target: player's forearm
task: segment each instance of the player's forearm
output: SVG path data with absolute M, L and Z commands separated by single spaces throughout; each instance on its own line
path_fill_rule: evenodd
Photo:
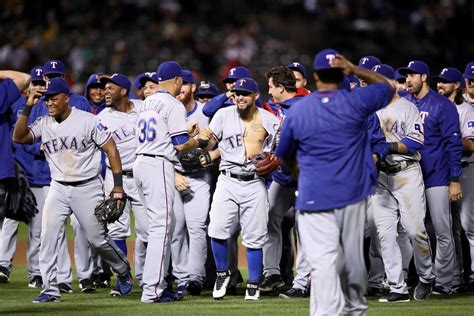
M 394 83 L 384 76 L 380 74 L 370 70 L 360 67 L 354 66 L 352 69 L 353 74 L 355 75 L 369 84 L 381 83 L 385 83 L 389 85 L 390 86 L 392 90 L 392 94 L 396 92 L 396 87 Z
M 184 143 L 179 145 L 175 145 L 175 149 L 178 151 L 182 152 L 189 151 L 197 147 L 204 148 L 208 146 L 208 141 L 191 138 L 190 138 Z
M 28 86 L 31 78 L 29 74 L 24 73 L 16 71 L 8 70 L 2 70 L 4 71 L 0 71 L 0 80 L 2 80 L 6 78 L 8 78 L 12 79 L 20 91 L 21 91 L 25 90 Z
M 464 151 L 471 153 L 474 152 L 474 142 L 472 140 L 466 139 L 464 139 L 462 140 L 463 146 Z
M 120 156 L 113 138 L 110 138 L 102 147 L 106 154 L 110 164 L 110 169 L 112 170 L 114 185 L 113 191 L 117 191 L 117 188 L 123 188 L 122 175 L 122 168 Z
M 28 137 L 29 133 L 29 131 L 27 125 L 28 116 L 26 116 L 22 114 L 23 115 L 20 115 L 17 121 L 13 132 L 13 136 L 12 138 L 14 142 L 21 144 L 26 144 L 31 143 L 31 139 Z

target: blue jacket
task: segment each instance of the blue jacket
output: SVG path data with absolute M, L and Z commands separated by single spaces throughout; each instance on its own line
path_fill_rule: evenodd
M 276 152 L 277 156 L 284 158 L 291 158 L 296 156 L 300 172 L 298 182 L 298 196 L 296 202 L 296 209 L 307 211 L 321 211 L 344 207 L 362 200 L 366 198 L 371 194 L 377 179 L 371 149 L 371 145 L 367 129 L 368 119 L 370 115 L 388 104 L 392 97 L 391 88 L 385 84 L 374 84 L 362 89 L 357 89 L 350 92 L 341 90 L 323 91 L 314 92 L 303 98 L 290 109 L 283 125 L 279 144 Z
M 11 126 L 12 109 L 11 108 L 12 104 L 20 97 L 21 93 L 12 79 L 7 78 L 0 83 L 0 180 L 15 177 L 13 158 Z
M 443 96 L 430 89 L 426 96 L 419 100 L 411 94 L 405 97 L 415 104 L 419 110 L 424 126 L 424 147 L 420 150 L 421 156 L 421 164 L 426 188 L 438 186 L 447 186 L 451 180 L 457 181 L 461 175 L 461 167 L 462 145 L 459 120 L 459 116 L 455 105 Z

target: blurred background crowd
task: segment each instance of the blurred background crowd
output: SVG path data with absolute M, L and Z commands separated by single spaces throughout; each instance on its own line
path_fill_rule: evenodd
M 118 72 L 127 74 L 132 78 L 143 71 L 153 71 L 162 60 L 174 59 L 186 68 L 196 70 L 203 79 L 219 82 L 231 67 L 241 64 L 251 69 L 255 78 L 263 81 L 264 72 L 273 66 L 298 61 L 310 67 L 315 53 L 325 47 L 334 47 L 356 62 L 363 55 L 373 55 L 395 67 L 404 66 L 412 59 L 421 59 L 429 64 L 433 74 L 446 66 L 462 68 L 474 55 L 474 1 L 468 0 L 294 0 L 238 0 L 210 1 L 172 0 L 83 0 L 79 1 L 63 0 L 57 1 L 35 0 L 1 0 L 0 5 L 0 69 L 27 70 L 50 59 L 59 59 L 65 62 L 70 81 L 77 83 L 73 89 L 80 93 L 89 74 L 100 71 L 110 73 Z

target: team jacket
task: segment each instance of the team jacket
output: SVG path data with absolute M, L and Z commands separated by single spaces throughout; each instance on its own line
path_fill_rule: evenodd
M 420 150 L 421 156 L 421 164 L 426 188 L 438 186 L 448 186 L 451 179 L 457 181 L 461 174 L 461 166 L 462 146 L 459 120 L 459 116 L 455 105 L 450 102 L 447 98 L 430 89 L 427 95 L 423 99 L 418 99 L 411 94 L 406 96 L 407 99 L 416 105 L 420 112 L 425 134 L 424 147 Z

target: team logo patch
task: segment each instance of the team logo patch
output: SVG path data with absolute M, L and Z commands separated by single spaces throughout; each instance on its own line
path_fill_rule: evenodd
M 467 124 L 468 128 L 474 128 L 474 121 L 468 121 Z
M 97 129 L 101 132 L 108 130 L 106 129 L 108 128 L 101 123 L 100 122 L 97 126 Z

